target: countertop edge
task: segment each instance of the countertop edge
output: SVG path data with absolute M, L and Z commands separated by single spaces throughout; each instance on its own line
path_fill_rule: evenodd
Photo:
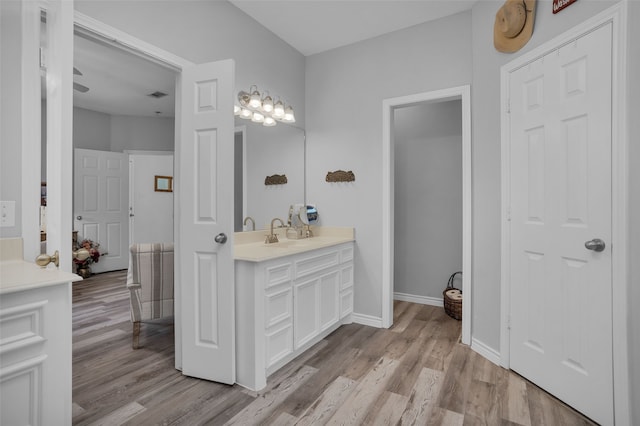
M 264 256 L 248 256 L 236 255 L 234 251 L 234 261 L 240 261 L 258 263 L 302 253 L 308 252 L 320 249 L 356 241 L 354 238 L 337 238 L 334 240 L 321 242 L 312 246 L 308 246 L 295 248 L 282 249 L 282 251 Z

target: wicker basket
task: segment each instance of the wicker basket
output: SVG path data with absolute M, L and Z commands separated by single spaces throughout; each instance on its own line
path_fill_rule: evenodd
M 445 312 L 451 317 L 457 320 L 462 320 L 462 291 L 454 287 L 453 283 L 456 275 L 463 273 L 459 271 L 451 275 L 448 281 L 447 286 L 443 292 L 443 301 Z

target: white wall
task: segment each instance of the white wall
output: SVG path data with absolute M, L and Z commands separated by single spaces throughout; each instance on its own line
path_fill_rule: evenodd
M 450 275 L 462 269 L 462 113 L 461 100 L 423 104 L 395 109 L 394 114 L 394 126 L 393 135 L 395 168 L 394 259 L 394 292 L 442 300 L 442 292 Z M 460 282 L 456 281 L 456 285 L 460 288 Z
M 20 2 L 12 1 L 0 1 L 0 8 L 0 152 L 0 201 L 16 201 L 15 227 L 0 227 L 0 237 L 18 237 L 22 235 L 21 206 L 21 175 L 22 171 L 21 164 L 22 159 L 21 146 L 22 135 L 21 94 L 21 31 Z
M 154 188 L 155 176 L 173 176 L 174 155 L 140 154 L 130 154 L 129 158 L 130 164 L 130 180 L 129 184 L 131 204 L 134 216 L 130 229 L 130 243 L 169 242 L 174 242 L 173 201 L 173 192 L 156 192 Z
M 467 12 L 330 51 L 307 57 L 306 83 L 307 113 L 307 200 L 317 203 L 322 223 L 331 226 L 352 226 L 356 228 L 355 277 L 355 313 L 381 318 L 382 206 L 381 184 L 382 146 L 382 103 L 384 99 L 463 85 L 471 83 L 471 13 Z M 347 184 L 329 184 L 324 181 L 326 173 L 337 169 L 352 170 L 356 178 L 355 182 Z

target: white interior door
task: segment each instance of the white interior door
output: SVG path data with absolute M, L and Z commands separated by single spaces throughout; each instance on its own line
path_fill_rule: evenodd
M 513 72 L 510 79 L 510 113 L 511 159 L 510 170 L 511 230 L 510 253 L 510 367 L 601 424 L 613 424 L 612 305 L 611 127 L 611 23 Z M 604 241 L 604 249 L 597 252 L 594 238 Z
M 74 149 L 74 229 L 78 231 L 78 239 L 89 239 L 100 244 L 100 253 L 106 253 L 99 258 L 99 262 L 92 264 L 91 268 L 93 272 L 102 272 L 125 269 L 128 267 L 128 240 L 129 236 L 128 195 L 128 156 L 123 153 L 81 149 Z
M 129 244 L 138 243 L 161 242 L 174 242 L 174 213 L 173 192 L 155 191 L 155 176 L 166 176 L 173 177 L 174 173 L 173 162 L 175 156 L 167 154 L 129 154 Z
M 184 68 L 182 74 L 180 135 L 177 185 L 180 209 L 178 241 L 179 269 L 179 286 L 181 293 L 181 320 L 179 326 L 182 332 L 182 374 L 230 384 L 235 383 L 235 346 L 233 230 L 234 182 L 234 119 L 233 115 L 234 65 L 232 59 Z
M 70 190 L 72 186 L 73 128 L 72 120 L 73 114 L 73 72 L 73 1 L 52 0 L 46 3 L 47 25 L 47 38 L 48 53 L 46 66 L 47 78 L 47 106 L 47 148 L 46 153 L 47 163 L 47 250 L 50 255 L 59 250 L 60 270 L 72 271 L 71 245 L 72 225 L 72 194 Z M 22 225 L 35 228 L 37 224 L 26 223 Z M 39 166 L 41 158 L 31 159 Z

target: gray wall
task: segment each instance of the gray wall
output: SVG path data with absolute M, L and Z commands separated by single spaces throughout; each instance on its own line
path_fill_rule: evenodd
M 355 279 L 355 313 L 381 318 L 381 274 L 382 252 L 381 226 L 382 216 L 381 174 L 382 156 L 382 103 L 383 99 L 469 84 L 472 78 L 471 29 L 471 13 L 467 12 L 330 51 L 307 57 L 306 83 L 307 111 L 307 201 L 317 204 L 323 224 L 334 226 L 350 226 L 356 228 Z M 347 184 L 329 184 L 324 181 L 326 173 L 337 169 L 352 170 L 356 178 L 355 182 Z
M 304 56 L 263 27 L 250 17 L 226 1 L 174 0 L 159 1 L 119 0 L 75 0 L 76 10 L 172 53 L 197 64 L 231 58 L 236 62 L 236 89 L 248 90 L 250 85 L 256 84 L 262 89 L 267 89 L 273 95 L 280 95 L 293 106 L 296 112 L 297 125 L 304 128 L 304 87 Z
M 73 136 L 74 148 L 79 148 L 118 152 L 127 150 L 174 151 L 175 123 L 174 118 L 129 116 L 111 115 L 80 108 L 74 108 Z
M 8 1 L 0 1 L 0 129 L 0 201 L 16 201 L 16 227 L 0 227 L 0 237 L 18 237 L 22 235 L 21 206 L 22 195 L 20 182 L 22 170 L 21 163 L 22 159 L 21 146 L 22 132 L 21 101 L 21 33 L 20 2 Z
M 500 67 L 614 4 L 614 1 L 579 1 L 557 15 L 552 15 L 550 3 L 539 2 L 533 36 L 527 45 L 515 54 L 498 53 L 493 46 L 493 26 L 496 11 L 503 2 L 486 0 L 476 3 L 473 9 L 473 15 L 471 44 L 473 48 L 472 119 L 473 211 L 473 304 L 472 308 L 473 322 L 472 336 L 499 352 L 500 341 L 500 235 L 501 231 L 500 140 Z
M 462 269 L 462 109 L 460 100 L 418 105 L 396 109 L 394 113 L 394 129 L 393 133 L 395 170 L 394 257 L 394 292 L 442 300 L 442 292 L 451 274 Z M 458 288 L 461 282 L 455 281 Z
M 106 151 L 112 151 L 111 146 L 111 116 L 103 113 L 80 108 L 74 107 L 73 112 L 73 144 L 74 148 L 79 148 Z
M 632 424 L 640 424 L 640 370 L 640 307 L 640 184 L 640 122 L 640 81 L 637 77 L 640 73 L 640 25 L 640 2 L 633 1 L 629 2 L 629 32 L 628 37 L 629 45 L 628 90 L 629 151 L 630 189 L 630 210 L 628 216 L 630 224 L 630 266 L 629 297 L 628 308 L 630 313 L 629 320 L 629 334 L 630 342 L 629 360 L 631 368 L 630 377 L 632 387 L 631 401 L 637 402 L 631 406 L 634 414 Z
M 111 151 L 118 152 L 122 152 L 125 150 L 143 150 L 174 151 L 175 127 L 175 118 L 126 116 L 113 115 L 111 118 Z

